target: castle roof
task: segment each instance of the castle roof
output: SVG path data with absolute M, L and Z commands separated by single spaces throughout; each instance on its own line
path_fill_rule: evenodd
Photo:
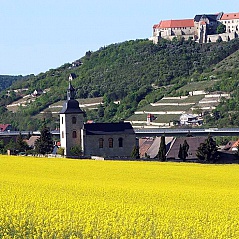
M 224 13 L 221 18 L 221 20 L 228 20 L 239 19 L 239 13 Z
M 218 19 L 218 17 L 220 13 L 216 14 L 205 14 L 197 15 L 194 17 L 194 21 L 197 22 L 201 21 L 202 17 L 204 20 L 206 18 L 210 21 L 217 21 Z
M 123 134 L 121 133 L 128 134 L 135 134 L 134 129 L 133 131 L 132 125 L 128 122 L 121 122 L 117 123 L 98 123 L 84 124 L 84 129 L 86 133 L 86 135 L 99 135 L 116 134 Z
M 192 19 L 182 19 L 180 20 L 164 20 L 159 23 L 157 28 L 171 28 L 188 27 L 194 27 L 194 20 Z

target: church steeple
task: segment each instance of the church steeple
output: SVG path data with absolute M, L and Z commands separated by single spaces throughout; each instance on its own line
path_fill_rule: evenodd
M 72 82 L 72 74 L 70 74 L 69 79 L 69 83 L 67 91 L 67 100 L 66 100 L 60 113 L 68 114 L 71 113 L 81 113 L 82 115 L 83 111 L 80 109 L 79 105 L 79 102 L 75 99 L 76 97 L 76 91 L 72 85 L 71 80 Z
M 76 92 L 74 88 L 71 83 L 71 80 L 69 80 L 69 86 L 67 90 L 67 100 L 69 101 L 70 100 L 74 100 L 76 95 Z

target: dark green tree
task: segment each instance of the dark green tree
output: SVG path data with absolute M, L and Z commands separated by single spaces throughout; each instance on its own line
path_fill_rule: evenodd
M 24 152 L 28 149 L 28 145 L 27 144 L 24 140 L 22 135 L 21 133 L 21 131 L 17 137 L 16 142 L 16 147 L 15 149 L 19 152 Z
M 158 154 L 158 159 L 163 162 L 166 161 L 166 149 L 165 136 L 163 136 L 165 135 L 161 136 L 161 140 L 159 149 Z
M 180 144 L 180 146 L 178 156 L 182 161 L 185 161 L 188 156 L 189 145 L 188 144 L 186 140 L 185 139 L 183 145 Z
M 216 31 L 217 31 L 217 34 L 221 34 L 226 32 L 226 26 L 225 25 L 221 23 L 222 24 L 219 24 Z
M 35 144 L 36 150 L 37 153 L 45 155 L 45 154 L 52 153 L 53 147 L 53 142 L 52 135 L 48 127 L 44 124 L 43 128 L 41 130 L 41 135 L 39 139 L 37 139 Z
M 71 156 L 80 157 L 82 154 L 82 150 L 80 146 L 73 146 L 72 148 L 71 146 L 70 152 Z
M 133 149 L 131 154 L 131 158 L 135 159 L 139 159 L 140 157 L 139 151 L 139 147 L 135 145 Z
M 198 158 L 200 160 L 204 162 L 215 162 L 217 160 L 218 156 L 218 149 L 216 143 L 216 141 L 211 137 L 213 136 L 209 135 L 205 142 L 201 143 L 196 153 L 196 155 Z

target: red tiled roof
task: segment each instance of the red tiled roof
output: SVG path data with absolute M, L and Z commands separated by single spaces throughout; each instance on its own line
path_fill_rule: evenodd
M 239 13 L 224 13 L 221 18 L 221 20 L 226 20 L 239 19 Z
M 10 127 L 10 124 L 0 124 L 0 131 L 5 131 L 6 130 L 9 125 Z
M 165 20 L 160 22 L 158 26 L 158 28 L 170 28 L 187 27 L 194 27 L 194 20 L 192 19 L 184 19 L 180 20 Z
M 152 27 L 155 29 L 155 28 L 159 28 L 159 25 L 161 24 L 156 24 Z
M 238 147 L 239 143 L 239 140 L 237 140 L 232 146 L 232 148 Z

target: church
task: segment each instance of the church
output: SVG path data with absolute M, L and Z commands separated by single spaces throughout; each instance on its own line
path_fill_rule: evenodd
M 82 152 L 82 156 L 92 158 L 90 157 L 97 156 L 107 158 L 111 158 L 126 159 L 130 158 L 131 154 L 133 150 L 137 144 L 136 136 L 134 131 L 130 123 L 121 122 L 117 123 L 89 123 L 91 124 L 84 123 L 84 113 L 79 106 L 79 102 L 75 99 L 76 95 L 76 91 L 72 85 L 71 80 L 69 80 L 69 86 L 67 90 L 67 99 L 64 103 L 62 110 L 60 112 L 60 135 L 61 147 L 64 148 L 64 153 L 66 157 L 72 157 L 72 148 L 76 147 L 80 148 Z

